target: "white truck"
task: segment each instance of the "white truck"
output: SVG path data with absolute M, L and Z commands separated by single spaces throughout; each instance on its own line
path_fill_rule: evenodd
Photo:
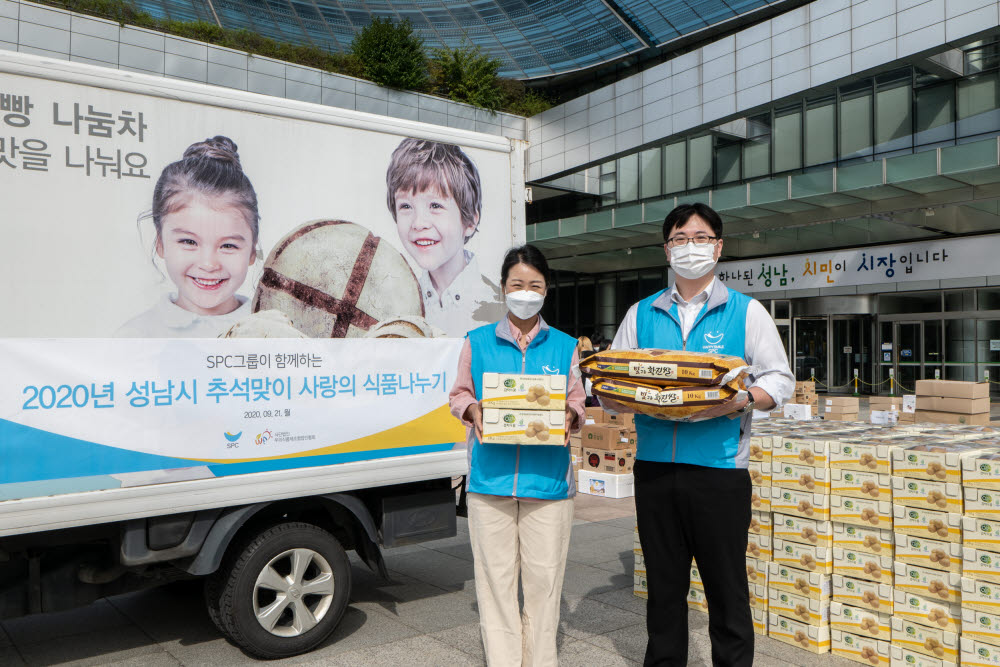
M 204 577 L 208 611 L 218 628 L 254 657 L 273 658 L 309 651 L 331 634 L 349 602 L 351 571 L 345 551 L 354 550 L 375 572 L 387 573 L 380 549 L 455 534 L 456 501 L 452 479 L 467 472 L 464 428 L 448 414 L 447 401 L 461 344 L 454 322 L 495 319 L 499 301 L 481 296 L 495 287 L 503 252 L 524 239 L 524 145 L 515 140 L 192 83 L 0 51 L 0 351 L 0 618 L 62 610 L 110 595 L 188 577 Z M 241 189 L 197 173 L 206 159 L 236 168 Z M 409 137 L 438 158 L 399 153 Z M 444 265 L 460 269 L 449 288 L 442 280 Z M 439 298 L 474 294 L 463 307 Z M 423 201 L 439 219 L 419 222 Z M 197 164 L 180 164 L 189 146 Z M 461 217 L 444 218 L 454 204 Z

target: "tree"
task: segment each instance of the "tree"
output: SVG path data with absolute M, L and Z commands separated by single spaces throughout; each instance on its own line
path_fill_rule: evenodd
M 471 104 L 495 112 L 504 106 L 505 94 L 501 86 L 498 74 L 502 62 L 483 53 L 476 46 L 464 46 L 459 48 L 443 49 L 435 49 L 430 64 L 431 80 L 434 91 L 455 101 Z
M 351 45 L 351 51 L 360 64 L 365 77 L 380 85 L 400 89 L 423 90 L 427 83 L 427 68 L 423 42 L 413 31 L 411 23 L 407 20 L 395 24 L 391 19 L 375 18 L 371 23 L 356 34 Z

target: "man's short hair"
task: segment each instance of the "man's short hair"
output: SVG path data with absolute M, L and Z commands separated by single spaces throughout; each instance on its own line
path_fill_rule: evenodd
M 477 227 L 482 207 L 482 189 L 478 170 L 469 157 L 456 145 L 411 138 L 406 138 L 393 152 L 386 176 L 387 190 L 387 203 L 394 220 L 396 219 L 396 192 L 421 192 L 433 188 L 454 199 L 459 207 L 463 227 Z
M 663 225 L 663 236 L 665 244 L 669 239 L 671 234 L 675 228 L 685 226 L 693 215 L 697 215 L 705 221 L 712 229 L 714 236 L 721 238 L 723 230 L 723 222 L 717 212 L 704 203 L 696 203 L 679 205 L 666 215 Z

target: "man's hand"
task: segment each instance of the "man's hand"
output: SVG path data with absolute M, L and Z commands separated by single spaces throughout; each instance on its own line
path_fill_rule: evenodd
M 482 442 L 483 435 L 482 410 L 479 403 L 471 403 L 462 417 L 467 421 L 473 423 L 475 436 L 478 441 Z
M 745 397 L 710 408 L 706 410 L 698 415 L 698 421 L 700 421 L 730 415 L 742 410 L 747 404 L 749 399 Z M 775 404 L 772 398 L 764 390 L 752 388 L 747 393 L 753 395 L 755 402 L 755 409 L 765 410 L 769 410 L 773 408 Z

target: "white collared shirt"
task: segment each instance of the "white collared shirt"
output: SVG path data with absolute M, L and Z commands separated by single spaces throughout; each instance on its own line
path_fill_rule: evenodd
M 465 250 L 466 264 L 461 273 L 439 294 L 435 287 L 428 272 L 424 270 L 418 279 L 425 310 L 425 319 L 431 324 L 443 330 L 448 337 L 463 337 L 472 329 L 499 320 L 504 314 L 504 308 L 499 296 L 500 292 L 499 287 L 493 284 L 481 274 L 475 254 Z
M 751 299 L 747 309 L 746 320 L 745 350 L 744 357 L 749 365 L 758 367 L 759 371 L 748 385 L 762 388 L 775 402 L 776 411 L 794 395 L 795 379 L 789 367 L 787 354 L 776 327 L 769 313 L 756 299 Z M 697 317 L 715 289 L 726 289 L 716 276 L 707 289 L 685 303 L 673 285 L 669 291 L 669 299 L 677 304 L 685 340 L 693 327 Z M 638 303 L 631 306 L 620 326 L 612 344 L 612 349 L 638 349 L 637 332 L 637 315 Z
M 114 337 L 141 338 L 214 338 L 224 333 L 235 323 L 251 315 L 251 301 L 245 296 L 235 295 L 241 305 L 235 310 L 225 315 L 201 315 L 187 310 L 175 304 L 176 292 L 163 295 L 153 307 L 128 321 L 115 332 Z

